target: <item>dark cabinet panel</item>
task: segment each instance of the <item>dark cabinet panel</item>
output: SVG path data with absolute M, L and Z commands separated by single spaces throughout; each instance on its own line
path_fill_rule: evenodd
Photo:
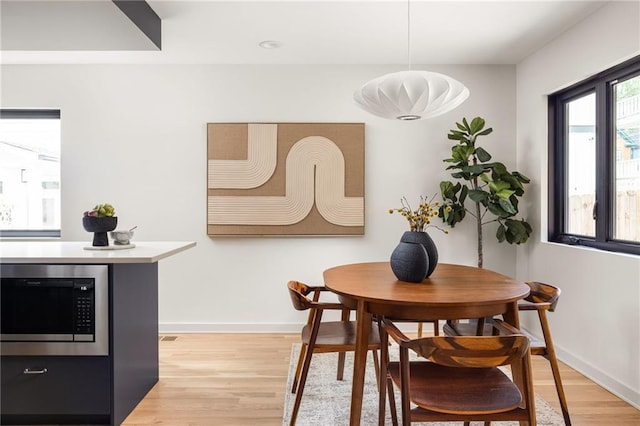
M 112 337 L 111 354 L 113 362 L 113 397 L 114 401 L 113 421 L 116 425 L 122 422 L 155 384 L 159 378 L 158 326 L 158 263 L 150 264 L 112 264 L 111 307 L 110 313 L 111 323 L 110 328 Z
M 3 419 L 11 418 L 15 415 L 41 416 L 54 418 L 61 415 L 82 416 L 89 418 L 109 417 L 110 409 L 110 365 L 108 357 L 98 357 L 82 356 L 76 357 L 54 356 L 5 356 L 0 358 L 0 375 L 1 381 L 0 408 Z

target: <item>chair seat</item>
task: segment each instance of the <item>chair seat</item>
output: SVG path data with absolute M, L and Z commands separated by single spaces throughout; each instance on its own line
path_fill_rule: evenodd
M 522 403 L 522 396 L 517 386 L 499 368 L 471 368 L 449 367 L 426 361 L 415 361 L 410 363 L 410 388 L 411 402 L 421 408 L 441 413 L 458 414 L 479 414 L 502 413 L 516 409 Z M 388 370 L 394 382 L 400 387 L 400 370 L 398 362 L 390 362 Z
M 335 347 L 339 346 L 344 351 L 354 351 L 355 347 L 357 330 L 355 321 L 348 321 L 346 322 L 338 321 L 332 322 L 322 322 L 320 325 L 315 345 L 315 352 L 321 352 L 324 350 L 335 352 Z M 374 350 L 380 348 L 380 340 L 378 328 L 372 322 L 369 332 L 369 349 Z M 303 328 L 301 339 L 303 343 L 308 344 L 311 333 L 311 326 L 307 325 Z

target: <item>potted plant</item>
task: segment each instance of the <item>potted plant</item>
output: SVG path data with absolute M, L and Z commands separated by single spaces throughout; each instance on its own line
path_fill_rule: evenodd
M 114 230 L 117 225 L 117 218 L 115 215 L 115 209 L 111 204 L 105 203 L 103 204 L 97 204 L 92 210 L 84 211 L 82 223 L 84 228 L 87 232 L 93 232 L 94 234 L 92 245 L 95 246 L 109 246 L 107 232 Z
M 447 139 L 458 142 L 451 149 L 451 157 L 442 161 L 450 163 L 446 170 L 452 170 L 451 176 L 459 182 L 441 181 L 440 187 L 443 203 L 439 208 L 438 214 L 444 222 L 453 227 L 464 219 L 468 213 L 476 219 L 478 267 L 483 268 L 483 227 L 490 224 L 497 224 L 496 235 L 499 242 L 507 242 L 511 244 L 522 244 L 528 240 L 532 232 L 532 228 L 526 220 L 517 218 L 519 198 L 524 194 L 524 185 L 529 183 L 530 179 L 516 171 L 510 172 L 502 162 L 491 161 L 493 157 L 484 149 L 476 144 L 478 137 L 489 135 L 494 129 L 485 127 L 485 119 L 476 116 L 470 123 L 464 117 L 461 123 L 456 123 L 457 129 L 451 129 Z

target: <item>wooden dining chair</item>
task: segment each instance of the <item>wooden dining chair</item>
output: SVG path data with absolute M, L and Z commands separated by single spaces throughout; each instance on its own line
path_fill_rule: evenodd
M 291 392 L 296 394 L 290 421 L 290 425 L 295 425 L 313 353 L 339 353 L 337 379 L 342 380 L 343 375 L 345 352 L 355 352 L 356 334 L 356 321 L 350 321 L 350 307 L 338 302 L 323 302 L 319 301 L 321 293 L 329 290 L 321 286 L 310 286 L 297 281 L 288 281 L 288 289 L 294 308 L 301 311 L 309 310 L 308 320 L 301 332 L 301 348 Z M 378 328 L 372 321 L 370 332 L 368 349 L 372 351 L 373 358 L 376 369 L 376 378 L 379 377 L 379 364 L 377 352 L 380 348 L 380 340 Z M 341 321 L 322 321 L 323 312 L 327 310 L 341 311 Z M 307 297 L 312 294 L 312 298 Z
M 525 283 L 530 286 L 530 294 L 518 304 L 518 311 L 537 311 L 543 336 L 542 340 L 523 329 L 523 334 L 527 335 L 531 341 L 530 346 L 531 354 L 541 356 L 548 360 L 550 364 L 561 409 L 564 420 L 566 426 L 570 426 L 571 422 L 557 359 L 546 312 L 554 312 L 560 297 L 561 289 L 552 285 L 533 281 Z M 446 335 L 467 335 L 478 334 L 478 326 L 472 322 L 466 323 L 449 322 L 443 327 Z M 490 333 L 492 327 L 485 323 L 484 335 Z
M 531 290 L 529 296 L 518 304 L 519 311 L 537 311 L 543 336 L 543 340 L 527 333 L 531 340 L 531 354 L 542 356 L 549 361 L 551 367 L 565 425 L 570 426 L 571 422 L 557 359 L 546 312 L 554 312 L 560 297 L 561 289 L 553 285 L 537 282 L 527 282 Z
M 464 422 L 466 426 L 472 421 L 505 421 L 509 420 L 528 421 L 531 426 L 535 424 L 534 396 L 530 389 L 531 367 L 528 355 L 529 339 L 507 323 L 497 320 L 490 325 L 498 330 L 490 336 L 439 336 L 411 339 L 401 332 L 392 321 L 384 317 L 381 321 L 381 360 L 388 359 L 386 342 L 389 336 L 399 344 L 399 362 L 382 362 L 380 374 L 389 380 L 381 380 L 380 394 L 384 396 L 384 387 L 393 382 L 401 391 L 402 424 L 406 426 L 414 422 Z M 498 366 L 518 365 L 524 381 L 523 392 Z M 384 398 L 380 397 L 380 418 L 384 418 Z M 409 360 L 409 349 L 419 356 L 416 360 Z

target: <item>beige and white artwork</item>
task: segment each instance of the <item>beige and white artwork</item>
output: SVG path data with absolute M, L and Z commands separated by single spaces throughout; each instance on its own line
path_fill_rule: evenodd
M 207 128 L 208 144 L 208 179 L 207 225 L 209 235 L 364 235 L 364 123 L 209 123 Z

